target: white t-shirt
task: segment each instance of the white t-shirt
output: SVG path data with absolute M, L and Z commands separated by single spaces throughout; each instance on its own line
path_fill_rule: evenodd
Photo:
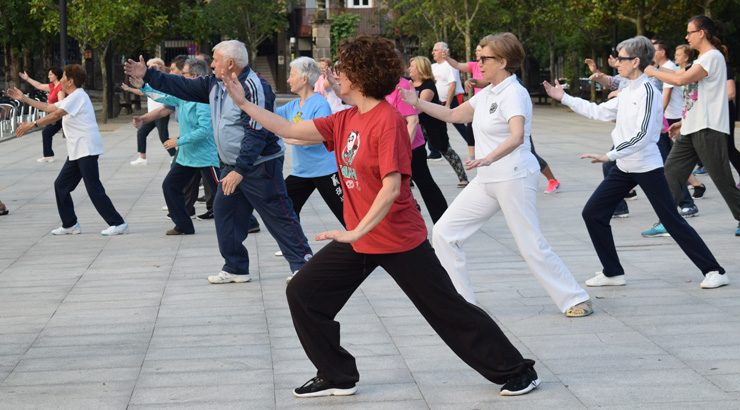
M 455 95 L 461 94 L 465 93 L 462 81 L 461 80 L 460 74 L 459 70 L 453 68 L 453 72 L 455 77 L 456 85 L 455 91 Z
M 453 82 L 459 82 L 459 79 L 456 79 L 455 74 L 455 69 L 451 67 L 447 61 L 443 61 L 442 63 L 432 63 L 432 71 L 435 81 L 435 86 L 437 90 L 440 102 L 444 103 L 447 101 L 449 84 Z
M 709 128 L 729 135 L 729 111 L 728 104 L 726 63 L 724 57 L 720 51 L 713 49 L 702 54 L 694 61 L 693 65 L 699 65 L 706 71 L 708 75 L 696 83 L 685 85 L 688 98 L 685 102 L 685 110 L 681 130 L 681 135 L 686 135 Z
M 494 150 L 512 135 L 509 126 L 509 120 L 516 116 L 524 116 L 524 142 L 509 154 L 487 166 L 477 168 L 477 179 L 481 182 L 498 182 L 521 178 L 539 172 L 539 165 L 531 151 L 530 139 L 532 122 L 532 103 L 528 92 L 518 81 L 516 75 L 512 75 L 495 86 L 489 85 L 476 94 L 468 101 L 474 109 L 474 115 L 472 123 L 473 131 L 476 137 L 475 152 L 476 158 L 483 158 Z
M 62 120 L 62 126 L 66 139 L 69 160 L 76 160 L 83 157 L 95 155 L 101 155 L 103 152 L 103 144 L 101 135 L 96 121 L 95 114 L 91 101 L 87 93 L 82 88 L 78 88 L 60 101 L 54 104 L 58 108 L 63 110 L 67 113 Z
M 668 89 L 672 89 L 670 99 L 664 113 L 666 119 L 681 119 L 681 116 L 683 104 L 683 87 L 679 86 L 674 86 L 664 82 L 662 88 L 664 93 Z M 679 69 L 677 65 L 670 60 L 668 60 L 659 68 L 664 68 L 672 71 L 676 71 Z

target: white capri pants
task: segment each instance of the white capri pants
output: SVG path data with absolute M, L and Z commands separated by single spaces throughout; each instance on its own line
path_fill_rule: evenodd
M 479 183 L 476 177 L 457 197 L 433 228 L 433 244 L 435 252 L 443 266 L 447 271 L 457 291 L 470 303 L 476 303 L 475 297 L 466 266 L 466 255 L 463 248 L 465 241 L 481 228 L 491 217 L 501 210 L 521 255 L 536 278 L 562 312 L 573 306 L 589 299 L 587 292 L 579 286 L 572 274 L 546 240 L 540 230 L 536 205 L 536 199 L 539 175 L 534 173 L 525 177 L 501 182 Z

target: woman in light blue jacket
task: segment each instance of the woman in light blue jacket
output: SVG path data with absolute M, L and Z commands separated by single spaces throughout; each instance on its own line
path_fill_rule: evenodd
M 135 118 L 134 122 L 137 127 L 146 122 L 152 121 L 161 116 L 168 115 L 177 108 L 180 133 L 179 138 L 171 138 L 164 143 L 165 149 L 178 148 L 175 162 L 163 182 L 162 187 L 168 209 L 175 226 L 167 231 L 166 235 L 194 234 L 194 227 L 191 219 L 187 212 L 186 207 L 184 190 L 196 176 L 202 175 L 204 184 L 209 184 L 212 193 L 217 189 L 219 159 L 213 133 L 210 108 L 208 104 L 187 101 L 159 92 L 146 84 L 141 90 L 149 97 L 158 102 L 165 104 L 166 108 Z M 208 75 L 207 65 L 201 60 L 191 58 L 185 64 L 182 75 L 188 78 L 195 78 Z

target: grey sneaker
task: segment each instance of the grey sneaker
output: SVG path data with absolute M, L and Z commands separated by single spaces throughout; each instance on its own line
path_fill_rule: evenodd
M 686 207 L 681 209 L 680 214 L 681 215 L 686 218 L 698 216 L 699 214 L 698 208 L 694 205 L 692 206 Z

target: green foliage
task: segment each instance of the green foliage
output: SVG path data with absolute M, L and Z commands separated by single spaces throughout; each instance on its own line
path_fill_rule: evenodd
M 338 57 L 338 45 L 344 40 L 355 36 L 357 32 L 357 28 L 360 20 L 360 16 L 352 13 L 345 13 L 332 17 L 331 22 L 330 35 L 332 56 L 335 61 Z
M 270 37 L 275 33 L 287 29 L 288 25 L 285 1 L 243 0 L 212 0 L 204 7 L 203 18 L 210 23 L 210 31 L 243 41 L 247 46 L 252 57 L 256 56 L 257 48 L 261 42 Z

